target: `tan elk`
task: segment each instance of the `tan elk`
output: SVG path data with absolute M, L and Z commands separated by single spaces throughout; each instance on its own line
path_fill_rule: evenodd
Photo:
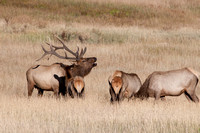
M 83 97 L 84 96 L 85 84 L 83 77 L 79 76 L 77 76 L 73 78 L 69 81 L 67 89 L 68 91 L 68 93 L 72 98 L 77 97 Z
M 43 91 L 53 91 L 56 96 L 61 92 L 64 96 L 66 93 L 66 88 L 65 88 L 68 84 L 68 80 L 75 77 L 75 76 L 79 76 L 83 77 L 89 74 L 93 67 L 97 65 L 96 61 L 97 61 L 96 57 L 83 58 L 83 56 L 86 52 L 87 48 L 81 49 L 80 53 L 79 51 L 79 47 L 76 52 L 71 51 L 64 43 L 61 39 L 57 37 L 58 41 L 62 43 L 62 47 L 54 46 L 48 43 L 47 43 L 50 48 L 50 51 L 47 50 L 42 46 L 44 53 L 40 59 L 37 60 L 39 60 L 46 56 L 47 55 L 53 55 L 59 58 L 74 61 L 75 63 L 71 65 L 65 65 L 61 63 L 56 63 L 48 66 L 46 65 L 37 65 L 32 67 L 28 69 L 26 73 L 28 88 L 28 96 L 31 96 L 34 88 L 38 89 L 38 95 L 42 96 L 43 95 Z M 55 51 L 60 49 L 65 51 L 65 56 L 63 56 L 57 53 L 58 52 Z M 75 57 L 68 57 L 66 52 L 68 52 L 72 55 Z
M 141 86 L 141 82 L 140 79 L 137 74 L 133 73 L 127 73 L 120 71 L 116 70 L 113 75 L 109 77 L 108 81 L 110 86 L 109 90 L 111 97 L 110 101 L 112 102 L 116 101 L 120 101 L 124 99 L 124 98 L 128 98 L 129 99 L 133 97 L 135 93 L 137 93 Z
M 142 99 L 150 97 L 154 97 L 156 101 L 157 100 L 166 96 L 178 96 L 184 93 L 187 99 L 192 101 L 195 102 L 199 102 L 199 99 L 196 94 L 196 87 L 198 83 L 198 76 L 199 76 L 198 72 L 197 72 L 190 68 L 184 68 L 182 69 L 168 71 L 164 71 L 154 72 L 148 76 L 148 77 L 143 84 L 138 92 L 135 96 L 140 98 Z

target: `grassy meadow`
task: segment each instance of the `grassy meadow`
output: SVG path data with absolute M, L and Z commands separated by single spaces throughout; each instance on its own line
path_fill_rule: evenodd
M 111 105 L 110 102 L 109 88 L 107 78 L 116 70 L 121 70 L 127 72 L 135 72 L 139 77 L 143 83 L 147 76 L 154 71 L 162 71 L 190 67 L 200 72 L 200 18 L 200 2 L 197 0 L 179 0 L 175 1 L 169 0 L 126 0 L 122 1 L 118 0 L 56 0 L 0 0 L 0 108 L 0 132 L 34 133 L 38 132 L 61 133 L 93 132 L 104 133 L 122 132 L 129 133 L 135 132 L 140 133 L 147 132 L 158 133 L 196 133 L 200 132 L 200 105 L 187 101 L 184 95 L 177 97 L 167 97 L 165 101 L 161 101 L 155 103 L 153 97 L 143 101 L 138 100 L 124 101 L 119 104 Z M 97 57 L 97 67 L 93 68 L 90 74 L 85 77 L 86 89 L 86 95 L 84 99 L 77 99 L 65 98 L 55 99 L 52 92 L 45 92 L 42 98 L 37 98 L 37 90 L 35 89 L 32 97 L 29 100 L 27 95 L 26 72 L 32 65 L 41 64 L 49 65 L 56 62 L 61 62 L 67 64 L 72 64 L 68 61 L 59 59 L 53 56 L 49 60 L 45 59 L 36 61 L 43 53 L 41 45 L 45 45 L 45 41 L 49 42 L 56 45 L 60 45 L 52 35 L 58 35 L 64 40 L 69 48 L 76 50 L 77 46 L 82 47 L 87 47 L 87 51 L 84 57 Z M 197 95 L 200 99 L 200 85 L 198 85 Z

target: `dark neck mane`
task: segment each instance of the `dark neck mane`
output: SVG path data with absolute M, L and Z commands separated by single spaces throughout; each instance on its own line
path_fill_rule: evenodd
M 72 77 L 79 76 L 83 77 L 89 74 L 92 68 L 91 69 L 87 68 L 87 69 L 79 65 L 71 64 L 73 65 L 71 65 L 66 68 L 67 70 L 67 77 L 71 78 Z

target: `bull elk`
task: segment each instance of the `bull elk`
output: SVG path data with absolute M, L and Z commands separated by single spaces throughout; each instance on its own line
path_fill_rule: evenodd
M 79 76 L 76 76 L 76 77 L 70 80 L 68 84 L 67 89 L 69 94 L 72 98 L 77 97 L 83 97 L 84 96 L 85 84 L 83 77 Z
M 135 96 L 140 98 L 142 99 L 150 97 L 154 97 L 156 101 L 157 100 L 166 96 L 178 96 L 184 93 L 187 99 L 192 101 L 195 102 L 199 102 L 199 99 L 196 94 L 196 87 L 198 83 L 199 77 L 198 79 L 199 73 L 190 68 L 182 68 L 182 69 L 167 71 L 162 71 L 154 72 L 148 76 L 148 77 L 143 84 L 138 92 Z
M 116 101 L 120 101 L 124 99 L 124 98 L 128 98 L 129 99 L 133 97 L 135 93 L 137 93 L 141 86 L 141 82 L 139 77 L 134 73 L 127 73 L 120 71 L 116 70 L 113 75 L 109 77 L 108 81 L 110 86 L 109 90 L 111 97 L 110 101 L 112 102 Z
M 97 61 L 96 57 L 83 58 L 84 54 L 85 54 L 87 49 L 86 47 L 80 51 L 79 50 L 79 46 L 76 52 L 71 51 L 60 38 L 56 37 L 58 40 L 62 45 L 62 47 L 55 46 L 50 44 L 46 42 L 46 44 L 50 47 L 50 51 L 47 50 L 42 46 L 44 53 L 37 61 L 40 60 L 47 55 L 53 56 L 51 55 L 53 55 L 61 59 L 63 59 L 70 60 L 76 62 L 71 65 L 65 65 L 61 63 L 55 63 L 51 65 L 48 66 L 44 65 L 37 65 L 32 67 L 28 69 L 26 73 L 28 88 L 28 96 L 31 96 L 34 88 L 38 89 L 38 95 L 42 96 L 43 95 L 43 91 L 53 91 L 56 96 L 61 92 L 64 96 L 66 92 L 65 88 L 68 84 L 68 80 L 75 77 L 75 76 L 79 76 L 83 77 L 89 74 L 93 67 L 97 65 L 96 61 Z M 65 55 L 64 56 L 57 53 L 56 50 L 60 50 L 58 49 L 64 50 Z M 69 52 L 73 57 L 68 57 L 67 53 L 65 52 Z

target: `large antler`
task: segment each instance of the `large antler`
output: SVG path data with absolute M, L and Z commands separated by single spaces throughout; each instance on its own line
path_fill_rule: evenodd
M 82 58 L 83 58 L 83 56 L 86 52 L 87 48 L 85 46 L 84 50 L 82 47 L 80 54 L 79 51 L 79 47 L 78 47 L 76 52 L 71 51 L 60 38 L 56 36 L 56 38 L 57 38 L 59 42 L 61 42 L 63 46 L 61 47 L 56 46 L 52 45 L 51 44 L 46 42 L 46 44 L 50 46 L 50 51 L 48 51 L 41 45 L 44 52 L 44 53 L 41 58 L 40 58 L 35 61 L 39 61 L 40 60 L 47 55 L 50 55 L 50 57 L 53 55 L 57 56 L 58 58 L 65 59 L 70 59 L 78 61 L 79 60 Z M 55 51 L 60 49 L 63 49 L 68 52 L 74 56 L 76 57 L 68 57 L 66 52 L 65 51 L 65 56 L 60 55 Z

